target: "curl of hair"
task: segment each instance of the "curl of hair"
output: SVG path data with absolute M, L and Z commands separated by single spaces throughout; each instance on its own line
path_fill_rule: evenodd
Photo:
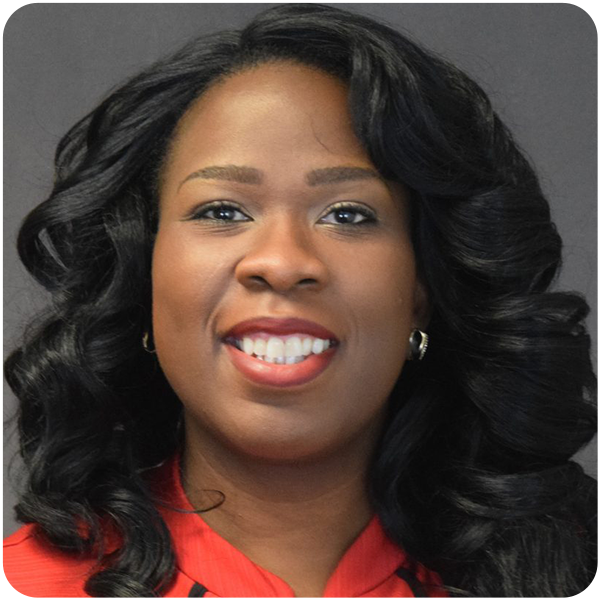
M 438 571 L 451 594 L 483 596 L 570 596 L 584 589 L 595 575 L 595 484 L 570 457 L 593 438 L 596 423 L 595 379 L 590 360 L 590 340 L 582 323 L 589 310 L 584 299 L 573 293 L 547 291 L 560 266 L 561 242 L 535 174 L 491 106 L 485 92 L 462 72 L 386 26 L 333 7 L 313 4 L 276 6 L 260 14 L 245 29 L 201 38 L 127 82 L 72 128 L 57 146 L 54 191 L 25 220 L 18 238 L 19 256 L 31 274 L 53 295 L 53 304 L 5 364 L 6 377 L 20 402 L 18 423 L 28 480 L 16 510 L 21 521 L 37 523 L 52 542 L 66 552 L 97 555 L 98 569 L 85 586 L 92 596 L 156 596 L 167 590 L 176 564 L 170 537 L 148 490 L 145 472 L 177 450 L 181 406 L 152 356 L 144 352 L 139 341 L 149 325 L 151 306 L 150 261 L 157 220 L 157 177 L 176 124 L 193 101 L 219 79 L 265 61 L 292 60 L 324 70 L 347 83 L 355 132 L 382 174 L 411 188 L 413 244 L 434 312 L 428 330 L 432 341 L 425 361 L 407 364 L 389 401 L 390 419 L 374 458 L 370 476 L 371 500 L 387 531 L 415 559 Z M 107 523 L 121 534 L 122 546 L 110 554 L 102 544 Z

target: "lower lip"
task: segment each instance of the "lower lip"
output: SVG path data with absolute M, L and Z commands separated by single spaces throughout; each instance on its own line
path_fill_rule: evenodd
M 319 354 L 312 354 L 302 362 L 288 365 L 277 365 L 248 355 L 231 344 L 225 344 L 226 349 L 233 364 L 241 374 L 254 383 L 277 387 L 291 387 L 301 385 L 313 380 L 323 372 L 329 365 L 336 351 L 336 347 L 332 347 Z

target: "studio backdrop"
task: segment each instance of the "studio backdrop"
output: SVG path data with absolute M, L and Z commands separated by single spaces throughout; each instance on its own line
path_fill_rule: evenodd
M 597 43 L 594 22 L 582 9 L 570 4 L 364 4 L 338 4 L 343 8 L 374 17 L 399 30 L 458 65 L 484 87 L 496 109 L 537 169 L 564 244 L 564 265 L 555 289 L 583 292 L 593 310 L 587 323 L 594 336 L 597 329 L 596 188 Z M 24 323 L 47 301 L 45 294 L 33 284 L 16 256 L 15 243 L 18 228 L 25 215 L 50 193 L 53 176 L 53 153 L 60 137 L 124 79 L 198 35 L 230 28 L 240 28 L 267 4 L 30 4 L 16 11 L 5 26 L 4 39 L 4 270 L 5 355 L 18 344 Z M 5 430 L 4 463 L 4 537 L 18 528 L 13 515 L 19 460 L 13 458 L 18 443 L 10 422 Z M 577 458 L 589 474 L 596 475 L 596 447 L 587 447 Z M 7 421 L 15 412 L 16 401 L 5 384 L 4 416 Z

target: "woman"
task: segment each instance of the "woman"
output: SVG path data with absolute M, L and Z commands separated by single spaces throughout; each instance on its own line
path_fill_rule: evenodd
M 581 322 L 589 309 L 578 295 L 547 292 L 559 265 L 561 245 L 535 175 L 478 86 L 452 67 L 381 24 L 331 7 L 286 5 L 267 9 L 243 30 L 200 39 L 128 82 L 69 132 L 58 147 L 53 195 L 29 215 L 19 235 L 19 252 L 27 268 L 56 298 L 48 318 L 6 362 L 7 379 L 20 400 L 21 452 L 28 469 L 28 486 L 16 510 L 26 526 L 5 543 L 5 571 L 13 586 L 28 595 L 101 596 L 411 596 L 430 595 L 561 596 L 583 591 L 593 577 L 595 483 L 569 458 L 594 435 L 594 378 L 589 359 L 589 339 Z

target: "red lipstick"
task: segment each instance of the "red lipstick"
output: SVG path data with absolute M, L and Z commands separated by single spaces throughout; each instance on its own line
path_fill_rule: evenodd
M 326 370 L 333 358 L 339 345 L 339 340 L 331 331 L 313 322 L 294 318 L 287 319 L 269 318 L 260 318 L 241 322 L 228 331 L 223 340 L 228 355 L 234 367 L 247 379 L 257 384 L 278 387 L 291 387 L 301 385 L 313 380 Z M 317 354 L 311 354 L 299 363 L 293 364 L 279 364 L 271 363 L 246 353 L 234 345 L 234 341 L 253 334 L 262 333 L 274 337 L 295 334 L 304 335 L 332 341 L 331 346 L 326 350 Z
M 314 379 L 328 367 L 336 351 L 336 347 L 332 347 L 320 354 L 312 354 L 301 363 L 286 365 L 273 364 L 251 356 L 245 353 L 234 346 L 227 344 L 226 349 L 233 364 L 239 372 L 249 380 L 259 384 L 278 387 L 289 387 L 301 385 Z
M 305 334 L 313 337 L 338 341 L 337 337 L 330 331 L 322 326 L 307 320 L 295 318 L 270 318 L 264 317 L 260 318 L 247 320 L 239 323 L 229 330 L 224 337 L 240 339 L 245 335 L 262 332 L 273 336 L 282 335 L 287 335 L 295 333 Z

